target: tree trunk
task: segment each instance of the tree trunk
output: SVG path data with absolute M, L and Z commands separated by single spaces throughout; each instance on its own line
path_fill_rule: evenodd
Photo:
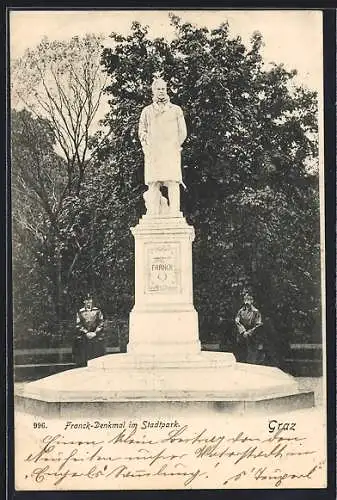
M 54 262 L 55 270 L 54 274 L 55 278 L 54 299 L 55 307 L 55 322 L 56 320 L 55 329 L 55 333 L 59 335 L 62 333 L 63 302 L 62 291 L 62 260 L 61 251 L 59 246 L 56 241 L 55 248 L 55 260 Z

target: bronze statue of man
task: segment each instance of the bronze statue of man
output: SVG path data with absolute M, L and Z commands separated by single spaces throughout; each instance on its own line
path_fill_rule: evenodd
M 153 102 L 143 109 L 140 117 L 138 134 L 144 154 L 145 165 L 144 172 L 145 183 L 149 188 L 144 196 L 148 213 L 152 215 L 159 215 L 165 213 L 174 216 L 178 214 L 180 209 L 180 183 L 182 183 L 181 162 L 181 147 L 187 135 L 185 120 L 182 109 L 178 106 L 171 103 L 168 95 L 166 82 L 160 78 L 155 78 L 152 85 Z M 169 206 L 165 206 L 160 190 L 160 186 L 167 186 Z

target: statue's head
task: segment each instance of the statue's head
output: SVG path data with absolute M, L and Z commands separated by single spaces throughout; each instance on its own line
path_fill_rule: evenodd
M 154 98 L 160 100 L 164 100 L 167 96 L 167 83 L 161 78 L 156 78 L 153 80 L 152 87 L 152 91 Z

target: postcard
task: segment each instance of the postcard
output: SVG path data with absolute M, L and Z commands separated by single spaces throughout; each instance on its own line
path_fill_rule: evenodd
M 15 414 L 15 490 L 20 491 L 247 489 L 327 488 L 326 332 L 323 119 L 323 16 L 320 10 L 11 10 L 9 14 L 10 55 L 12 247 Z

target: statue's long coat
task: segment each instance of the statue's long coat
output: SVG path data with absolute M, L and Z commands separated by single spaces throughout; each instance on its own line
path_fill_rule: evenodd
M 145 184 L 158 181 L 182 181 L 181 166 L 181 146 L 187 135 L 185 122 L 182 109 L 178 106 L 169 102 L 161 108 L 155 103 L 145 107 L 142 112 L 140 117 L 138 134 L 144 151 L 145 166 L 144 171 Z

